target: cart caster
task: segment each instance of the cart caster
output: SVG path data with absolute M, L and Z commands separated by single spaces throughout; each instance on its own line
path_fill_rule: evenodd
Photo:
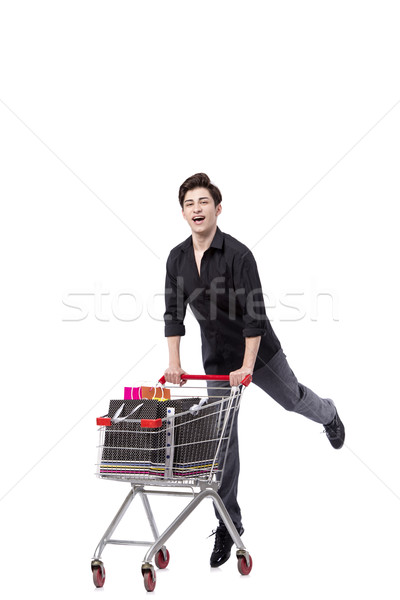
M 170 556 L 168 551 L 165 547 L 165 558 L 164 555 L 163 550 L 161 549 L 156 553 L 155 558 L 155 563 L 158 569 L 165 569 L 168 565 L 169 564 Z
M 100 588 L 104 587 L 106 572 L 105 574 L 105 569 L 103 564 L 101 561 L 97 561 L 93 563 L 92 564 L 91 569 L 92 567 L 93 580 L 95 587 Z
M 154 575 L 151 570 L 144 570 L 143 572 L 144 584 L 146 591 L 150 592 L 154 591 L 156 584 L 156 575 L 154 571 Z
M 248 555 L 249 559 L 249 564 L 247 564 L 246 557 L 244 556 L 239 556 L 238 558 L 238 562 L 237 564 L 239 572 L 242 575 L 249 575 L 252 569 L 252 559 L 250 555 Z

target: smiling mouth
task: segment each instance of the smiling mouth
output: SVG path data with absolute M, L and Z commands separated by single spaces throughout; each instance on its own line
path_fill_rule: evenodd
M 200 223 L 204 221 L 205 217 L 203 216 L 199 217 L 194 217 L 193 220 L 195 223 Z

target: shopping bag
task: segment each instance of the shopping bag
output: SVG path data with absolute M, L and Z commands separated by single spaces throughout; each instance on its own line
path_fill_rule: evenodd
M 162 403 L 155 400 L 111 400 L 107 417 L 108 421 L 105 431 L 100 468 L 100 474 L 110 473 L 124 475 L 163 476 L 165 465 L 165 428 L 161 422 L 166 413 Z
M 199 399 L 188 398 L 180 400 L 179 412 L 174 418 L 175 425 L 174 430 L 174 447 L 173 476 L 177 478 L 190 478 L 205 477 L 218 470 L 218 465 L 216 453 L 218 445 L 221 415 L 221 403 L 208 401 L 199 408 Z M 167 402 L 167 408 L 171 402 Z M 193 410 L 196 406 L 197 410 Z
M 124 387 L 124 400 L 135 400 L 150 399 L 163 400 L 170 399 L 170 389 L 162 387 L 155 387 L 142 386 L 138 387 Z
M 104 440 L 101 456 L 100 475 L 134 476 L 148 478 L 195 478 L 207 475 L 217 470 L 216 454 L 218 443 L 218 433 L 221 416 L 221 403 L 207 403 L 199 408 L 200 399 L 194 397 L 160 401 L 155 399 L 129 400 L 110 400 L 108 415 L 97 420 L 99 425 L 105 425 Z

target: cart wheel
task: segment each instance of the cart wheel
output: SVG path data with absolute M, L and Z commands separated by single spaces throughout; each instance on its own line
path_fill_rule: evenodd
M 154 591 L 156 584 L 156 576 L 154 572 L 154 579 L 151 570 L 145 570 L 143 573 L 144 580 L 144 584 L 146 591 L 150 592 Z
M 97 588 L 101 588 L 104 586 L 105 578 L 105 571 L 104 567 L 102 568 L 99 566 L 97 566 L 92 569 L 93 573 L 93 580 L 94 584 Z
M 249 556 L 249 565 L 247 564 L 246 559 L 244 556 L 239 556 L 238 559 L 238 569 L 241 575 L 247 575 L 251 572 L 252 568 L 252 559 L 250 555 Z
M 158 569 L 164 569 L 168 566 L 170 558 L 169 552 L 165 548 L 166 558 L 164 558 L 164 555 L 162 550 L 160 549 L 155 556 L 155 563 Z

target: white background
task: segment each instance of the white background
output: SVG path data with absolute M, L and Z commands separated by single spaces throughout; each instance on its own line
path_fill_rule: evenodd
M 172 598 L 209 597 L 326 598 L 399 598 L 400 520 L 398 349 L 398 233 L 400 106 L 397 2 L 191 1 L 2 1 L 0 5 L 1 298 L 1 587 L 3 598 L 94 598 L 138 597 L 145 593 L 139 568 L 145 549 L 108 547 L 103 555 L 108 577 L 103 591 L 94 590 L 89 563 L 98 540 L 130 488 L 124 484 L 97 480 L 93 475 L 97 440 L 96 417 L 107 412 L 109 398 L 122 396 L 122 386 L 159 378 L 167 364 L 162 318 L 164 269 L 169 249 L 190 235 L 178 209 L 177 192 L 180 183 L 194 172 L 205 171 L 223 192 L 223 211 L 218 225 L 253 249 L 268 300 L 270 318 L 297 377 L 319 394 L 333 397 L 347 428 L 346 447 L 334 452 L 316 424 L 284 411 L 254 386 L 245 394 L 240 417 L 242 470 L 240 496 L 246 532 L 243 539 L 255 560 L 250 577 L 239 576 L 234 558 L 216 572 L 207 566 L 214 538 L 205 539 L 215 525 L 211 503 L 203 504 L 170 540 L 171 566 L 158 574 L 155 596 Z M 201 371 L 199 330 L 190 314 L 182 347 L 185 370 Z M 183 504 L 172 500 L 153 503 L 161 528 L 170 522 Z M 120 536 L 141 538 L 142 518 L 131 513 Z

